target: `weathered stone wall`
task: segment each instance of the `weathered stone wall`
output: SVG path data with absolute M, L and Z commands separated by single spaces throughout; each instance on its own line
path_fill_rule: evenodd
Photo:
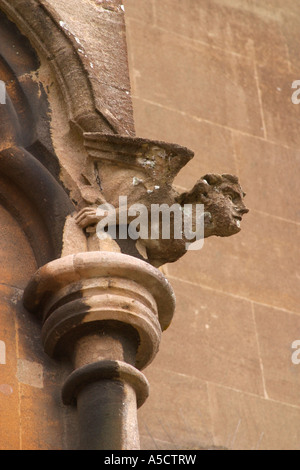
M 15 72 L 8 89 L 18 104 L 13 87 L 21 83 L 30 98 L 30 82 L 35 79 L 47 96 L 50 112 L 49 123 L 44 119 L 37 134 L 45 148 L 56 153 L 59 177 L 74 203 L 78 202 L 78 179 L 85 162 L 81 134 L 69 124 L 68 103 L 64 102 L 65 94 L 71 86 L 75 113 L 80 111 L 74 99 L 74 89 L 89 112 L 79 122 L 100 125 L 83 97 L 94 96 L 96 114 L 101 115 L 122 135 L 135 135 L 127 70 L 123 10 L 125 5 L 130 69 L 136 131 L 138 136 L 178 143 L 195 150 L 195 157 L 181 172 L 176 181 L 179 190 L 189 189 L 199 177 L 208 172 L 237 174 L 247 195 L 246 202 L 251 211 L 243 220 L 241 233 L 231 238 L 208 238 L 202 251 L 188 253 L 179 261 L 164 268 L 177 294 L 177 309 L 174 321 L 164 334 L 159 354 L 153 364 L 145 371 L 151 385 L 150 397 L 139 413 L 142 447 L 146 449 L 191 449 L 216 447 L 235 449 L 298 449 L 300 441 L 299 365 L 291 363 L 291 343 L 300 337 L 297 274 L 299 212 L 297 208 L 298 147 L 300 143 L 298 124 L 299 107 L 291 102 L 292 82 L 300 78 L 298 52 L 300 7 L 292 0 L 126 0 L 123 5 L 121 0 L 45 1 L 53 16 L 53 41 L 42 51 L 36 51 L 40 61 L 38 72 Z M 61 405 L 61 386 L 69 372 L 68 365 L 51 359 L 42 351 L 41 325 L 22 308 L 23 290 L 37 267 L 38 240 L 44 240 L 44 229 L 23 193 L 1 172 L 0 190 L 0 308 L 0 449 L 58 449 L 77 448 L 76 419 L 71 407 Z M 76 54 L 66 54 L 86 88 L 76 87 L 75 78 L 66 73 L 66 87 L 63 91 L 58 80 L 60 65 L 69 45 L 76 46 Z M 9 63 L 13 64 L 21 49 L 20 43 L 7 36 L 4 45 L 11 45 Z M 17 14 L 21 33 L 28 35 L 21 18 L 28 19 L 28 10 Z M 5 12 L 21 2 L 0 0 Z M 38 154 L 41 148 L 32 141 L 23 146 Z M 38 230 L 34 243 L 25 235 L 31 228 Z M 52 141 L 48 148 L 42 130 L 50 131 Z M 65 39 L 60 49 L 57 38 L 60 29 Z M 28 8 L 34 8 L 35 0 L 27 0 Z M 35 187 L 33 174 L 28 192 Z M 32 24 L 38 26 L 38 13 Z M 25 180 L 21 170 L 18 181 Z M 37 46 L 31 34 L 32 47 Z
M 62 368 L 43 353 L 40 338 L 40 328 L 38 323 L 31 318 L 22 306 L 22 295 L 28 281 L 37 268 L 33 252 L 30 245 L 18 223 L 7 210 L 1 207 L 0 212 L 1 259 L 0 276 L 0 320 L 1 324 L 0 385 L 0 450 L 7 450 L 43 450 L 60 449 L 64 447 L 64 429 L 65 411 L 61 404 L 59 385 L 64 375 Z
M 242 232 L 227 239 L 213 238 L 206 240 L 202 251 L 189 253 L 165 269 L 177 295 L 177 308 L 175 318 L 169 330 L 164 333 L 159 355 L 146 372 L 151 385 L 150 397 L 139 413 L 143 448 L 148 449 L 192 449 L 216 446 L 232 449 L 298 449 L 300 442 L 300 366 L 291 362 L 291 343 L 300 337 L 299 296 L 299 279 L 296 272 L 299 261 L 299 210 L 297 205 L 299 168 L 299 107 L 291 102 L 292 82 L 299 79 L 299 29 L 300 7 L 298 2 L 277 0 L 124 0 L 136 134 L 140 136 L 175 142 L 195 150 L 195 157 L 182 171 L 176 181 L 180 188 L 190 188 L 198 178 L 208 172 L 237 174 L 247 195 L 245 201 L 250 210 L 242 223 Z

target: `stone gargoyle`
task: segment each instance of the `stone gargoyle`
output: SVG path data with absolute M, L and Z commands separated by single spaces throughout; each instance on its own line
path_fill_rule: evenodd
M 239 232 L 243 214 L 248 212 L 243 200 L 245 195 L 236 176 L 225 174 L 208 174 L 199 179 L 191 190 L 180 194 L 172 184 L 179 171 L 194 156 L 193 152 L 181 146 L 138 138 L 90 133 L 86 133 L 85 138 L 85 144 L 88 154 L 85 171 L 83 175 L 84 183 L 80 189 L 85 207 L 81 208 L 75 218 L 78 225 L 84 230 L 99 223 L 105 214 L 97 212 L 99 205 L 108 204 L 116 209 L 116 226 L 120 223 L 122 208 L 119 204 L 120 196 L 127 198 L 127 208 L 136 204 L 146 207 L 151 215 L 150 207 L 165 204 L 171 207 L 174 203 L 183 208 L 188 205 L 204 204 L 204 222 L 203 237 L 218 236 L 225 237 L 233 235 Z M 136 243 L 139 251 L 148 262 L 156 267 L 178 260 L 187 250 L 187 241 L 184 235 L 180 238 L 164 239 L 161 235 L 156 239 L 151 238 L 149 229 L 148 236 L 138 239 Z M 171 226 L 170 234 L 174 233 L 174 219 L 171 214 L 170 222 Z M 192 217 L 192 225 L 195 226 L 195 214 L 193 210 Z M 128 224 L 134 219 L 127 214 Z

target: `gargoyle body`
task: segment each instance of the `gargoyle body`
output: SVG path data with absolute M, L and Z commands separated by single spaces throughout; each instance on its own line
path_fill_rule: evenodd
M 137 204 L 146 208 L 149 215 L 147 235 L 138 239 L 137 244 L 142 249 L 144 257 L 153 265 L 157 267 L 163 264 L 176 261 L 187 251 L 188 247 L 195 239 L 187 239 L 183 232 L 180 238 L 174 237 L 177 221 L 173 213 L 170 213 L 170 237 L 166 240 L 162 235 L 162 227 L 159 228 L 159 236 L 155 240 L 151 235 L 151 208 L 155 205 L 178 206 L 183 212 L 188 205 L 194 209 L 198 205 L 202 204 L 204 208 L 203 217 L 203 239 L 214 235 L 224 237 L 233 235 L 239 232 L 243 214 L 248 212 L 243 200 L 245 195 L 236 176 L 229 175 L 208 174 L 199 179 L 192 190 L 179 194 L 172 184 L 174 179 L 180 168 L 186 164 L 193 156 L 192 152 L 182 147 L 158 142 L 146 141 L 142 139 L 110 137 L 99 145 L 99 137 L 93 135 L 91 144 L 91 137 L 88 138 L 89 164 L 89 170 L 85 175 L 85 180 L 89 183 L 85 189 L 89 195 L 86 200 L 89 204 L 81 209 L 76 216 L 76 222 L 83 229 L 98 224 L 104 217 L 108 217 L 109 210 L 105 213 L 97 211 L 99 205 L 105 208 L 107 204 L 116 209 L 115 224 L 119 225 L 122 215 L 123 208 L 119 206 L 118 199 L 122 196 L 128 199 L 127 208 Z M 196 224 L 196 210 L 191 212 L 193 230 Z M 126 218 L 129 225 L 135 217 L 128 213 Z M 97 152 L 95 152 L 95 140 L 97 144 Z M 116 148 L 111 141 L 118 144 Z M 94 200 L 90 195 L 94 192 Z

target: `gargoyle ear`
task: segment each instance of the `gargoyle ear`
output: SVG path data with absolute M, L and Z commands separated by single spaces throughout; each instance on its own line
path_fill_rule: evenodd
M 189 192 L 185 192 L 176 197 L 176 202 L 177 202 L 181 205 L 190 203 L 199 202 L 200 202 L 202 196 L 207 196 L 207 192 L 210 190 L 208 182 L 204 179 L 200 179 Z
M 184 205 L 187 197 L 189 193 L 187 192 L 185 192 L 175 197 L 175 200 L 178 204 L 183 205 Z
M 222 177 L 235 184 L 238 184 L 239 183 L 238 178 L 237 176 L 229 174 L 222 174 Z
M 208 174 L 204 176 L 200 179 L 207 181 L 208 184 L 211 185 L 218 185 L 222 183 L 223 181 L 223 176 L 219 174 Z

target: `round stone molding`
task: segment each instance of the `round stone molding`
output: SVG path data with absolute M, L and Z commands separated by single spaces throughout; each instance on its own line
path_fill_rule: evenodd
M 169 283 L 159 270 L 145 262 L 124 254 L 109 252 L 87 252 L 68 256 L 52 261 L 38 270 L 29 283 L 25 291 L 23 300 L 25 308 L 29 311 L 41 317 L 43 322 L 42 337 L 45 351 L 52 357 L 58 356 L 66 347 L 70 348 L 83 335 L 92 334 L 99 326 L 109 322 L 123 324 L 131 327 L 138 333 L 139 341 L 135 364 L 138 369 L 143 369 L 153 360 L 158 350 L 162 331 L 168 327 L 172 319 L 175 306 L 175 299 L 173 291 Z
M 24 293 L 23 300 L 24 307 L 30 312 L 40 317 L 42 321 L 42 339 L 45 352 L 56 359 L 67 355 L 73 364 L 73 371 L 66 380 L 62 390 L 62 399 L 64 404 L 77 406 L 79 433 L 79 448 L 83 450 L 117 449 L 139 450 L 137 410 L 147 399 L 149 392 L 149 385 L 141 370 L 153 360 L 158 351 L 162 331 L 168 327 L 172 319 L 175 306 L 175 298 L 171 286 L 160 271 L 144 261 L 120 253 L 99 251 L 75 254 L 52 261 L 39 269 L 30 281 Z
M 62 392 L 62 396 L 64 404 L 69 405 L 76 403 L 76 399 L 79 392 L 83 385 L 85 386 L 89 383 L 93 383 L 102 380 L 119 380 L 131 385 L 136 392 L 137 402 L 137 408 L 141 407 L 149 396 L 149 385 L 147 380 L 143 374 L 131 365 L 118 361 L 109 361 L 107 360 L 82 366 L 71 373 L 64 385 Z

